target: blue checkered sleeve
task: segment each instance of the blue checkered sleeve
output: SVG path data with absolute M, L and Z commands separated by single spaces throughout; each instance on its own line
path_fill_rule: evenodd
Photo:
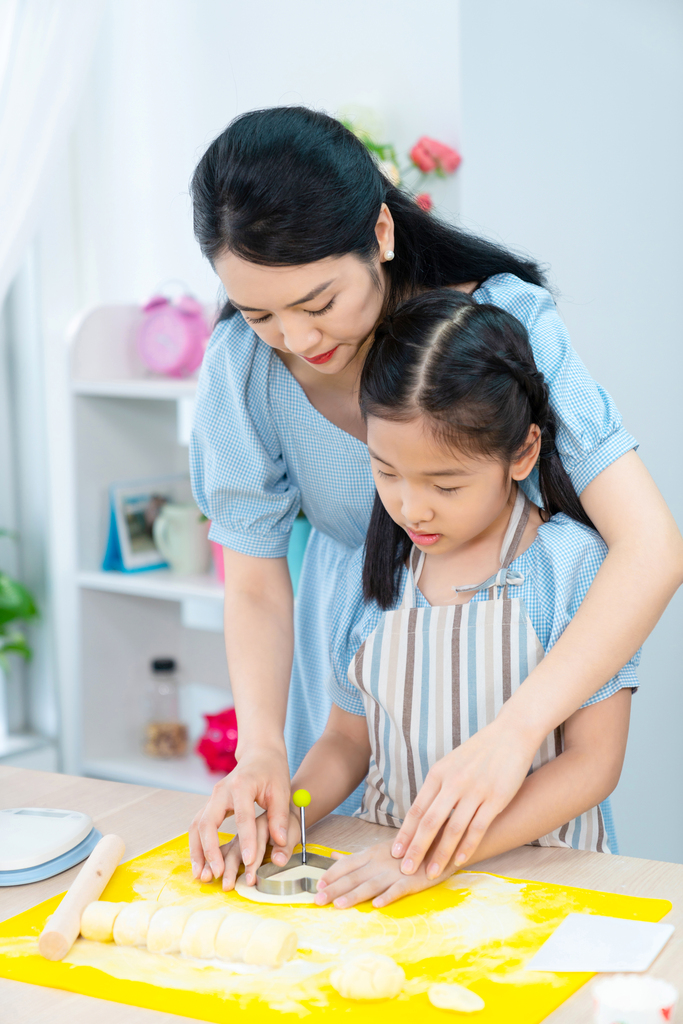
M 262 557 L 286 556 L 292 525 L 301 505 L 299 490 L 290 481 L 268 400 L 269 349 L 258 341 L 253 332 L 246 329 L 241 315 L 216 325 L 206 351 L 198 383 L 196 409 L 190 446 L 190 468 L 194 497 L 199 507 L 211 522 L 210 538 L 220 544 L 245 554 Z M 231 347 L 239 347 L 239 358 L 235 358 Z
M 546 653 L 555 645 L 580 607 L 607 553 L 607 547 L 598 533 L 560 513 L 539 528 L 536 541 L 513 565 L 521 571 L 525 577 L 521 595 L 525 601 L 533 625 Z M 637 673 L 641 653 L 639 649 L 625 666 L 581 706 L 586 707 L 606 699 L 625 686 L 635 690 L 639 685 Z
M 564 466 L 578 494 L 607 467 L 629 451 L 637 447 L 637 442 L 624 427 L 618 409 L 609 394 L 593 380 L 585 366 L 572 347 L 567 329 L 558 313 L 551 295 L 546 289 L 522 282 L 513 275 L 505 274 L 491 277 L 472 296 L 480 303 L 490 303 L 506 310 L 518 318 L 527 330 L 537 366 L 549 386 L 550 402 L 557 419 L 556 445 Z M 537 502 L 539 497 L 534 489 L 535 476 L 531 481 L 530 497 Z

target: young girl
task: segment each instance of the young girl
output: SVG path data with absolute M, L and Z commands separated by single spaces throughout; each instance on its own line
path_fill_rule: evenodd
M 434 763 L 490 722 L 560 636 L 580 605 L 605 556 L 607 548 L 592 527 L 555 452 L 555 424 L 542 375 L 537 371 L 524 327 L 509 313 L 454 291 L 433 291 L 408 302 L 379 327 L 361 378 L 361 401 L 377 493 L 364 554 L 349 564 L 346 592 L 339 595 L 333 634 L 333 669 L 328 686 L 334 704 L 325 732 L 305 758 L 291 785 L 311 791 L 310 821 L 328 814 L 365 778 L 361 818 L 400 827 Z M 543 743 L 519 792 L 489 828 L 474 858 L 480 860 L 525 843 L 611 852 L 601 805 L 618 782 L 627 736 L 631 694 L 638 655 Z M 420 869 L 404 862 L 390 841 L 340 861 L 321 880 L 317 901 L 343 907 L 374 897 L 375 907 L 439 881 L 463 863 L 462 855 L 449 858 L 448 830 L 456 834 L 473 809 L 457 805 Z M 534 506 L 520 487 L 537 464 L 544 509 Z M 259 864 L 268 831 L 262 823 Z M 361 574 L 365 601 L 355 599 Z

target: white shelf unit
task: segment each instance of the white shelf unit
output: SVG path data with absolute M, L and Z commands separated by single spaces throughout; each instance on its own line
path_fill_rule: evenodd
M 141 318 L 138 306 L 99 306 L 80 317 L 70 332 L 69 429 L 65 431 L 63 464 L 68 467 L 71 512 L 73 556 L 62 592 L 72 603 L 78 629 L 63 641 L 60 673 L 65 744 L 62 754 L 66 770 L 106 779 L 208 794 L 217 779 L 194 752 L 179 760 L 155 760 L 140 753 L 145 716 L 144 688 L 150 659 L 160 656 L 175 657 L 180 667 L 184 706 L 195 692 L 200 703 L 191 707 L 190 724 L 194 726 L 193 744 L 201 721 L 200 712 L 210 713 L 232 704 L 222 636 L 223 587 L 213 575 L 183 577 L 164 569 L 130 573 L 101 571 L 109 522 L 109 485 L 114 482 L 186 471 L 196 381 L 161 378 L 149 374 L 138 360 L 134 338 Z

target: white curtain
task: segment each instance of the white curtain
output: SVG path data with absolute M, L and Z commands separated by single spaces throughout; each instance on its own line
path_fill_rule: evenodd
M 42 197 L 52 169 L 69 135 L 90 64 L 104 6 L 104 0 L 0 0 L 0 306 L 37 227 Z

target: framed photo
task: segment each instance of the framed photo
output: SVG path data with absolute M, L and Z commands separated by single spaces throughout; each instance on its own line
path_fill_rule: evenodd
M 112 484 L 110 488 L 111 510 L 109 538 L 103 568 L 130 571 L 158 568 L 167 564 L 156 547 L 153 538 L 153 523 L 165 503 L 184 503 L 193 501 L 189 474 L 182 473 L 153 478 L 148 478 Z

